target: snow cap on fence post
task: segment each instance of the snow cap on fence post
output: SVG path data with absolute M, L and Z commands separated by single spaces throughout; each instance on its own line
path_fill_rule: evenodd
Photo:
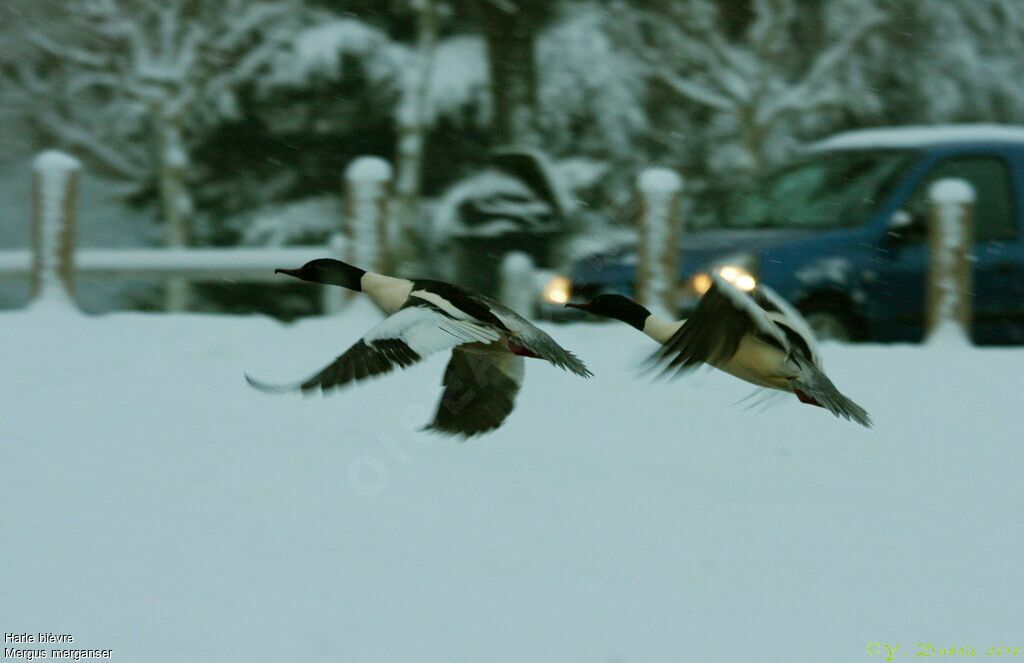
M 68 306 L 73 306 L 75 219 L 77 204 L 78 176 L 82 166 L 78 160 L 58 150 L 48 150 L 38 154 L 33 163 L 33 226 L 32 235 L 33 249 L 32 290 L 35 301 Z
M 348 246 L 347 261 L 361 268 L 386 274 L 390 269 L 390 249 L 388 221 L 388 201 L 392 170 L 390 164 L 382 158 L 371 156 L 355 158 L 346 168 L 344 176 L 346 186 L 345 229 Z
M 526 318 L 533 318 L 536 293 L 536 284 L 533 260 L 524 252 L 514 251 L 509 253 L 503 258 L 500 269 L 500 291 L 499 298 L 502 303 Z
M 650 168 L 641 172 L 637 179 L 637 183 L 642 209 L 639 221 L 639 244 L 637 286 L 638 300 L 657 314 L 673 316 L 677 307 L 678 293 L 678 259 L 680 223 L 679 212 L 680 194 L 683 188 L 683 179 L 674 171 L 663 168 Z
M 931 344 L 948 341 L 959 344 L 969 344 L 972 318 L 971 302 L 972 278 L 972 263 L 969 250 L 973 243 L 973 213 L 975 193 L 971 185 L 963 179 L 948 178 L 935 181 L 928 190 L 931 207 L 929 226 L 930 263 L 927 294 L 926 339 Z

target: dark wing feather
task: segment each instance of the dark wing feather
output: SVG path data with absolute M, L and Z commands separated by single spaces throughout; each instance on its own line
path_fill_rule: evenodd
M 444 390 L 433 421 L 423 429 L 436 432 L 467 437 L 478 435 L 498 428 L 512 411 L 523 377 L 525 362 L 523 358 L 506 353 L 479 353 L 454 349 L 443 378 Z
M 413 291 L 421 290 L 435 294 L 444 299 L 457 309 L 483 323 L 492 325 L 503 330 L 504 326 L 503 321 L 492 312 L 488 304 L 494 301 L 480 295 L 473 294 L 459 287 L 449 283 L 439 281 L 423 279 L 414 280 Z
M 592 373 L 578 357 L 558 344 L 551 336 L 512 310 L 495 301 L 481 297 L 487 302 L 494 313 L 511 333 L 509 339 L 509 346 L 518 354 L 542 359 L 558 367 L 585 378 L 592 377 Z
M 325 392 L 331 389 L 344 386 L 352 382 L 387 373 L 397 367 L 405 368 L 423 358 L 400 339 L 380 339 L 368 343 L 362 339 L 317 374 L 296 385 L 271 385 L 258 381 L 246 374 L 246 379 L 250 385 L 263 391 L 278 393 L 299 390 L 307 392 L 318 388 Z
M 820 369 L 823 368 L 814 333 L 798 310 L 767 285 L 759 284 L 754 294 L 756 300 L 762 308 L 771 313 L 777 325 L 784 333 L 793 351 L 799 353 L 804 359 L 808 360 Z
M 558 367 L 585 378 L 593 377 L 593 373 L 587 368 L 583 361 L 570 351 L 561 346 L 542 330 L 534 328 L 533 330 L 515 334 L 509 339 L 510 347 L 515 346 L 517 352 L 542 359 Z
M 712 286 L 700 300 L 694 312 L 667 342 L 647 360 L 647 366 L 652 369 L 660 368 L 664 374 L 687 371 L 705 363 L 714 365 L 728 361 L 734 356 L 743 337 L 750 333 L 755 333 L 766 342 L 787 350 L 775 335 L 770 334 L 763 328 L 770 323 L 764 313 L 754 309 L 755 302 L 749 300 L 749 305 L 738 304 L 748 296 L 716 277 Z M 726 288 L 732 289 L 727 294 Z
M 453 319 L 442 311 L 428 302 L 418 300 L 407 305 L 381 322 L 350 348 L 317 374 L 298 384 L 288 385 L 270 385 L 245 376 L 250 385 L 263 391 L 278 393 L 299 390 L 305 392 L 319 388 L 324 391 L 343 386 L 352 382 L 387 373 L 397 367 L 404 368 L 433 353 L 470 343 L 492 343 L 501 337 L 497 331 L 471 322 Z
M 776 324 L 782 331 L 785 335 L 793 352 L 799 353 L 802 359 L 812 364 L 817 361 L 817 356 L 815 352 L 805 336 L 799 333 L 792 327 L 786 323 L 777 321 Z

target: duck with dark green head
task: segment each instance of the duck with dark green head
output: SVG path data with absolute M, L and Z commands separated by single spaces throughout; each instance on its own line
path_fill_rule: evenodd
M 625 296 L 612 294 L 599 295 L 589 302 L 565 305 L 599 316 L 621 321 L 643 332 L 663 346 L 647 360 L 647 368 L 677 376 L 705 363 L 760 387 L 792 393 L 802 402 L 827 409 L 835 415 L 870 428 L 872 420 L 865 410 L 838 391 L 824 372 L 814 335 L 799 313 L 768 286 L 760 285 L 747 293 L 715 273 L 711 287 L 702 297 L 692 316 L 685 320 L 671 321 L 651 313 L 647 308 Z
M 538 358 L 583 377 L 592 376 L 582 361 L 524 318 L 493 300 L 441 281 L 400 279 L 372 272 L 330 258 L 313 260 L 296 269 L 276 269 L 278 273 L 312 283 L 342 287 L 365 294 L 388 315 L 343 354 L 317 374 L 295 385 L 270 385 L 246 376 L 251 386 L 269 392 L 329 390 L 412 365 L 430 354 L 450 350 L 452 354 L 443 381 L 445 389 L 433 421 L 425 429 L 466 438 L 498 428 L 511 412 L 523 379 L 525 358 Z

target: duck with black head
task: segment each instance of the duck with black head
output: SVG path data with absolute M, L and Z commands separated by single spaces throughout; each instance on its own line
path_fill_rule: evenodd
M 296 269 L 276 269 L 278 273 L 312 283 L 342 287 L 365 294 L 389 316 L 317 374 L 295 385 L 270 385 L 246 376 L 250 385 L 265 392 L 326 391 L 412 365 L 430 354 L 450 350 L 451 356 L 443 380 L 444 391 L 433 420 L 424 429 L 467 438 L 499 428 L 511 412 L 524 376 L 524 358 L 538 358 L 585 378 L 592 375 L 583 362 L 541 330 L 510 309 L 489 298 L 441 281 L 398 278 L 367 271 L 335 259 L 316 259 Z
M 759 285 L 751 292 L 744 292 L 716 274 L 711 288 L 705 293 L 691 317 L 678 321 L 663 319 L 628 297 L 612 294 L 600 295 L 586 303 L 570 303 L 565 306 L 586 311 L 594 315 L 619 320 L 643 332 L 662 346 L 646 363 L 647 367 L 675 377 L 703 364 L 707 364 L 760 387 L 792 393 L 802 402 L 827 409 L 836 416 L 870 427 L 872 419 L 864 409 L 842 394 L 825 374 L 813 333 L 802 317 L 789 303 L 767 286 Z

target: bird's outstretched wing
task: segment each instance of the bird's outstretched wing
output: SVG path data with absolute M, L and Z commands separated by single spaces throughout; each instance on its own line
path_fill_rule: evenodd
M 791 349 L 796 351 L 820 369 L 824 369 L 815 335 L 801 313 L 771 288 L 767 285 L 759 284 L 753 294 L 761 307 L 765 310 L 769 318 L 776 322 L 786 336 L 790 343 Z
M 510 332 L 509 347 L 518 354 L 542 359 L 558 367 L 585 378 L 592 377 L 592 373 L 578 357 L 558 344 L 551 336 L 510 309 L 492 300 L 488 300 L 494 314 Z
M 650 369 L 660 369 L 665 373 L 674 373 L 688 370 L 705 363 L 714 365 L 726 362 L 734 356 L 743 337 L 749 333 L 754 332 L 763 340 L 788 352 L 789 344 L 785 334 L 751 296 L 741 291 L 715 273 L 712 287 L 704 294 L 694 312 L 665 344 L 647 360 L 645 365 Z
M 453 352 L 443 378 L 444 391 L 432 422 L 425 426 L 424 430 L 459 436 L 470 437 L 487 432 L 499 427 L 514 408 L 514 402 L 523 380 L 525 360 L 521 357 L 507 353 L 482 353 L 456 348 Z
M 431 354 L 469 343 L 492 343 L 500 338 L 499 332 L 486 326 L 463 320 L 456 320 L 428 302 L 416 300 L 379 323 L 356 343 L 320 372 L 301 383 L 288 385 L 270 385 L 246 376 L 249 385 L 263 391 L 277 393 L 300 390 L 305 392 L 317 389 L 324 391 L 375 376 L 387 373 L 397 367 L 404 368 Z

